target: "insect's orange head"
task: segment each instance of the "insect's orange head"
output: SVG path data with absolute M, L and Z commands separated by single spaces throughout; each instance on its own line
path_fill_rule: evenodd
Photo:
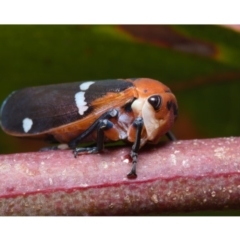
M 178 111 L 177 101 L 174 95 L 169 88 L 160 82 L 152 79 L 142 78 L 134 81 L 134 84 L 137 90 L 138 94 L 138 99 L 135 100 L 132 105 L 132 108 L 136 116 L 139 116 L 143 118 L 144 124 L 146 131 L 147 136 L 146 137 L 148 141 L 155 142 L 159 141 L 160 137 L 170 130 L 172 126 L 177 115 Z

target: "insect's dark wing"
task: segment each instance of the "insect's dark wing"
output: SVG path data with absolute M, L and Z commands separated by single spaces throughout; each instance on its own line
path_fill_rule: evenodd
M 43 86 L 26 88 L 12 93 L 4 102 L 1 108 L 1 124 L 3 129 L 10 134 L 15 135 L 27 135 L 36 134 L 48 131 L 50 129 L 65 125 L 77 121 L 86 117 L 94 111 L 92 104 L 95 100 L 102 98 L 109 92 L 116 93 L 120 93 L 133 86 L 132 83 L 122 80 L 104 80 L 100 81 L 78 82 L 62 84 Z

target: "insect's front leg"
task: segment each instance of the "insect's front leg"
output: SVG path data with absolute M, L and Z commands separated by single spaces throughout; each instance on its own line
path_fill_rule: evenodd
M 170 131 L 169 131 L 165 134 L 170 141 L 176 141 L 177 139 L 174 134 Z
M 132 168 L 130 172 L 127 175 L 128 178 L 135 178 L 137 177 L 136 170 L 137 160 L 138 156 L 138 152 L 140 148 L 141 135 L 143 124 L 143 118 L 139 117 L 135 119 L 133 123 L 133 126 L 136 127 L 136 134 L 135 141 L 132 147 L 132 149 L 130 155 L 133 161 L 132 162 Z

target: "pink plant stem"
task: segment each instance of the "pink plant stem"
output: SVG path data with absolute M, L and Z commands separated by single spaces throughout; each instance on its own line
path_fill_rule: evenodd
M 128 158 L 130 147 L 106 149 L 104 153 L 77 156 L 76 160 L 70 150 L 3 155 L 0 156 L 0 215 L 125 215 L 166 214 L 166 212 L 178 212 L 198 210 L 231 209 L 240 209 L 240 138 L 231 137 L 226 138 L 178 141 L 159 146 L 147 147 L 140 151 L 137 168 L 138 178 L 130 181 L 126 176 L 132 165 Z

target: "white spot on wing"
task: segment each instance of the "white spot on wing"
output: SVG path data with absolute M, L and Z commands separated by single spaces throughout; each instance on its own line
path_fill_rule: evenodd
M 23 129 L 26 134 L 31 128 L 33 124 L 33 123 L 32 119 L 28 118 L 24 118 L 26 119 L 23 119 L 22 124 L 23 122 Z
M 86 89 L 87 91 L 90 86 L 91 85 L 95 83 L 92 81 L 88 81 L 90 82 L 85 82 L 80 85 L 80 90 L 85 91 Z
M 75 101 L 78 108 L 79 114 L 81 115 L 85 114 L 83 113 L 89 108 L 85 105 L 87 104 L 85 101 L 85 92 L 79 92 L 75 94 Z
M 85 100 L 85 92 L 83 92 L 89 89 L 87 88 L 91 87 L 89 86 L 95 83 L 92 81 L 88 81 L 90 82 L 85 82 L 79 85 L 79 87 L 81 91 L 75 94 L 75 101 L 78 108 L 78 111 L 80 115 L 83 115 L 88 108 L 87 103 Z

